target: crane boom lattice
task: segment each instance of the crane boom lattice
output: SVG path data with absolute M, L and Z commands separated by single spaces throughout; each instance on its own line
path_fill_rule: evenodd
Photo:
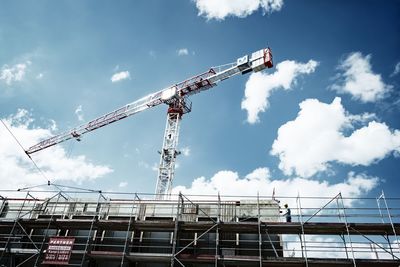
M 190 78 L 186 80 L 151 94 L 88 122 L 56 136 L 46 139 L 31 147 L 25 151 L 28 156 L 34 153 L 68 140 L 73 138 L 80 141 L 82 136 L 87 133 L 161 104 L 166 104 L 169 106 L 168 110 L 167 121 L 162 150 L 160 152 L 161 156 L 156 189 L 157 199 L 161 199 L 165 198 L 170 194 L 172 186 L 172 181 L 174 177 L 176 156 L 180 153 L 177 150 L 179 132 L 179 128 L 182 115 L 191 111 L 191 103 L 188 98 L 188 96 L 207 90 L 214 86 L 219 82 L 229 78 L 238 74 L 245 74 L 252 71 L 256 72 L 273 66 L 271 49 L 266 48 L 240 58 L 234 63 L 218 67 L 212 68 L 208 71 Z

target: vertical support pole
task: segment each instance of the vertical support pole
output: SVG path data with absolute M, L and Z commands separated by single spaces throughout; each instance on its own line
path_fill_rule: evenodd
M 388 233 L 385 237 L 384 235 L 384 239 L 387 241 L 390 252 L 390 253 L 392 256 L 393 261 L 395 258 L 395 256 L 393 252 L 392 246 L 390 240 Z
M 304 255 L 304 251 L 303 244 L 302 235 L 300 234 L 298 234 L 301 246 L 301 248 L 302 258 L 306 257 Z
M 171 259 L 170 266 L 173 267 L 175 262 L 176 256 L 177 237 L 179 225 L 181 210 L 183 207 L 183 199 L 182 194 L 180 191 L 179 194 L 177 205 L 177 209 L 175 221 L 175 226 L 173 235 L 172 248 L 171 255 Z M 179 261 L 178 261 L 181 266 L 183 264 Z
M 13 234 L 16 226 L 19 219 L 20 214 L 23 207 L 25 203 L 27 196 L 28 198 L 29 191 L 26 196 L 20 209 L 19 210 L 17 215 L 15 219 L 14 218 L 14 223 L 9 235 L 3 251 L 1 255 L 0 260 L 2 260 L 4 256 L 4 253 L 8 252 L 6 251 L 10 252 L 8 248 L 10 244 L 11 238 L 11 237 Z
M 128 249 L 128 245 L 129 233 L 132 222 L 133 211 L 135 210 L 136 205 L 137 193 L 135 193 L 135 197 L 134 197 L 130 214 L 128 226 L 126 234 L 125 242 L 120 266 L 123 267 L 124 262 L 125 258 L 126 253 L 127 255 Z
M 348 259 L 349 259 L 347 247 L 347 242 L 346 244 L 345 238 L 343 234 L 341 234 L 340 237 L 342 239 L 344 246 L 347 260 Z
M 354 250 L 350 234 L 348 225 L 346 212 L 345 209 L 346 209 L 344 203 L 343 198 L 341 192 L 340 192 L 338 196 L 339 196 L 342 204 L 343 213 L 344 221 L 347 233 L 347 234 L 350 244 L 352 256 L 352 259 L 354 267 L 356 267 L 356 263 L 355 259 Z
M 46 238 L 48 234 L 48 231 L 53 220 L 54 213 L 59 201 L 61 194 L 61 190 L 57 195 L 57 200 L 55 204 L 53 212 L 51 214 L 49 222 L 43 236 L 43 239 L 40 247 L 39 252 L 36 258 L 35 265 L 33 266 L 37 267 L 39 262 L 40 257 L 43 250 L 43 248 Z
M 25 203 L 27 199 L 30 194 L 29 195 L 29 191 L 28 191 L 24 199 L 23 203 L 20 208 L 18 212 L 17 218 L 20 218 L 21 212 L 22 212 L 25 205 Z
M 381 195 L 384 201 L 385 206 L 387 211 L 389 220 L 393 231 L 394 236 L 398 246 L 399 254 L 400 252 L 400 243 L 397 237 L 397 236 L 393 222 L 392 217 L 389 210 L 385 196 L 384 192 L 383 191 L 382 189 L 382 195 Z
M 262 267 L 262 243 L 261 226 L 261 222 L 260 209 L 259 196 L 259 192 L 257 192 L 257 205 L 258 223 L 258 240 L 259 258 L 259 266 Z
M 380 205 L 380 198 L 382 197 L 382 193 L 381 196 L 378 198 L 376 198 L 378 208 L 382 223 L 384 223 L 384 219 L 382 211 Z
M 337 209 L 339 221 L 340 223 L 344 220 L 342 220 L 342 216 L 340 212 L 340 207 L 338 195 L 336 197 L 335 195 L 336 201 Z M 349 259 L 348 251 L 347 246 L 347 244 L 345 238 L 343 234 L 340 234 L 340 238 L 342 239 L 345 250 L 347 260 L 348 259 Z
M 337 207 L 338 217 L 340 224 L 342 221 L 342 217 L 340 212 L 340 208 L 338 207 L 340 207 L 339 203 L 338 196 L 334 197 L 336 198 L 336 203 Z
M 217 224 L 215 238 L 215 243 L 216 241 L 215 248 L 215 267 L 219 266 L 218 265 L 219 251 L 219 229 L 221 218 L 221 204 L 220 195 L 218 191 L 218 198 L 217 215 Z
M 304 255 L 306 266 L 307 267 L 308 267 L 308 260 L 307 253 L 306 240 L 304 230 L 304 224 L 302 215 L 302 211 L 300 195 L 298 192 L 297 201 L 299 212 L 299 216 L 302 232 L 302 239 L 304 239 L 300 242 L 302 242 L 302 255 L 303 253 L 303 243 L 304 245 Z
M 382 189 L 381 195 L 377 198 L 376 199 L 377 204 L 378 208 L 382 223 L 385 223 L 384 220 L 383 212 L 382 212 L 380 204 L 380 199 L 384 197 L 383 191 Z M 387 242 L 393 259 L 395 259 L 395 257 L 393 253 L 392 245 L 391 244 L 389 235 L 386 235 L 386 237 L 384 237 Z
M 372 243 L 370 243 L 371 252 L 375 254 L 375 258 L 378 259 L 379 259 L 379 256 L 376 248 L 374 244 Z
M 94 222 L 95 222 L 99 214 L 97 210 L 96 211 L 95 216 L 93 216 L 91 224 L 88 235 L 85 246 L 85 250 L 84 248 L 82 259 L 81 262 L 81 266 L 83 266 L 85 261 L 87 252 L 89 245 L 90 239 L 92 234 Z M 102 196 L 101 192 L 99 192 L 99 195 L 97 200 L 96 207 L 98 207 L 100 200 L 100 199 Z

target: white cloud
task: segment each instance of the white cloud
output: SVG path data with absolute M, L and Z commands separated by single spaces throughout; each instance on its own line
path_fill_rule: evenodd
M 190 147 L 184 147 L 180 149 L 181 153 L 185 156 L 190 156 L 190 151 L 191 153 Z
M 245 0 L 247 1 L 239 0 L 217 0 L 219 1 L 211 0 L 194 0 L 199 11 L 199 16 L 205 16 L 208 20 L 212 19 L 221 20 L 228 16 L 235 16 L 243 18 L 251 14 L 261 8 L 264 13 L 271 13 L 275 11 L 279 11 L 283 5 L 283 0 Z
M 375 115 L 367 114 L 354 116 L 345 111 L 341 103 L 341 99 L 337 96 L 331 104 L 322 103 L 315 99 L 308 99 L 300 103 L 300 110 L 296 119 L 288 122 L 281 126 L 278 131 L 278 135 L 272 146 L 271 154 L 279 157 L 280 161 L 279 167 L 286 175 L 290 175 L 294 173 L 303 177 L 310 177 L 318 172 L 329 170 L 330 162 L 338 162 L 344 164 L 367 166 L 382 159 L 393 152 L 395 153 L 400 151 L 400 130 L 391 130 L 385 123 L 381 123 L 373 120 L 366 125 L 366 121 L 373 119 Z M 364 126 L 358 129 L 354 130 L 355 126 L 361 122 Z
M 246 84 L 245 92 L 245 96 L 241 104 L 241 108 L 247 110 L 248 114 L 247 121 L 250 123 L 255 123 L 259 121 L 258 113 L 265 111 L 269 106 L 269 102 L 268 99 L 273 91 L 280 89 L 289 90 L 295 84 L 298 77 L 303 74 L 309 74 L 315 71 L 315 70 L 319 63 L 311 59 L 306 63 L 300 63 L 295 61 L 287 60 L 278 64 L 275 72 L 271 74 L 259 72 L 251 74 Z
M 128 184 L 128 182 L 124 181 L 122 182 L 120 182 L 118 186 L 121 188 L 126 187 Z
M 123 80 L 128 79 L 130 78 L 130 74 L 129 71 L 122 71 L 117 73 L 116 73 L 112 75 L 111 80 L 113 83 L 116 82 Z
M 331 86 L 332 89 L 340 93 L 346 93 L 351 94 L 354 99 L 360 100 L 363 102 L 373 102 L 383 98 L 388 91 L 393 87 L 384 83 L 380 74 L 375 74 L 373 71 L 370 63 L 371 55 L 364 56 L 359 52 L 354 52 L 349 55 L 338 67 L 341 72 L 338 76 L 339 81 Z
M 343 182 L 332 184 L 327 181 L 321 181 L 301 178 L 279 179 L 271 179 L 269 168 L 257 168 L 243 178 L 241 178 L 237 172 L 226 170 L 217 172 L 214 176 L 209 179 L 202 177 L 196 178 L 192 183 L 190 187 L 180 186 L 174 187 L 172 191 L 174 195 L 180 192 L 189 195 L 215 195 L 219 193 L 222 195 L 241 196 L 256 196 L 258 192 L 261 196 L 271 196 L 274 188 L 276 196 L 286 196 L 290 197 L 297 196 L 299 192 L 302 197 L 311 196 L 319 196 L 334 197 L 340 192 L 347 197 L 360 197 L 377 186 L 379 179 L 375 177 L 371 177 L 364 174 L 359 174 L 349 173 L 347 178 Z M 326 203 L 326 199 L 310 199 L 301 200 L 304 207 L 319 207 Z M 281 200 L 287 202 L 292 207 L 296 207 L 295 198 L 286 199 L 282 198 Z M 355 199 L 347 199 L 344 205 L 349 206 L 354 203 Z
M 338 236 L 305 235 L 307 250 L 307 256 L 314 258 L 346 258 L 349 253 L 351 252 L 349 243 L 345 244 L 342 239 Z M 382 243 L 383 239 L 381 236 L 368 236 L 368 239 L 360 239 L 352 240 L 352 244 L 354 251 L 355 258 L 370 259 L 393 259 L 392 255 L 388 252 L 392 251 L 397 258 L 400 254 L 397 248 L 398 246 L 395 239 L 389 246 L 386 242 Z M 301 254 L 302 248 L 299 236 L 293 235 L 282 235 L 282 239 L 285 246 L 284 256 L 296 256 L 301 257 L 302 253 Z M 346 253 L 345 245 L 347 245 L 347 254 Z M 373 246 L 374 250 L 371 250 Z M 381 248 L 385 248 L 385 250 Z M 294 253 L 294 255 L 290 255 Z
M 47 178 L 54 182 L 70 181 L 78 183 L 87 180 L 94 180 L 113 171 L 108 166 L 92 164 L 84 155 L 73 156 L 75 157 L 67 156 L 67 152 L 60 146 L 55 146 L 34 154 L 33 153 L 32 157 L 44 173 Z M 13 189 L 46 183 L 45 178 L 34 168 L 33 164 L 11 136 L 1 124 L 0 131 L 0 180 L 2 183 L 2 189 Z M 8 117 L 3 120 L 25 148 L 53 135 L 51 128 L 55 128 L 51 121 L 49 128 L 33 127 L 35 121 L 29 112 L 20 108 L 17 113 Z
M 80 105 L 75 109 L 75 113 L 78 119 L 78 121 L 82 122 L 84 121 L 84 117 L 83 112 L 82 105 Z
M 43 73 L 39 73 L 36 77 L 36 79 L 42 79 L 44 75 Z
M 31 61 L 27 61 L 25 62 L 16 64 L 10 67 L 7 65 L 3 65 L 3 66 L 0 73 L 0 80 L 3 80 L 7 85 L 11 85 L 13 82 L 20 81 L 23 79 L 26 73 L 26 70 L 29 65 L 31 65 Z
M 393 76 L 392 77 L 400 73 L 400 62 L 398 62 L 395 66 L 394 70 L 392 74 L 389 76 Z
M 182 48 L 178 50 L 177 49 L 177 54 L 180 56 L 187 56 L 189 54 L 189 50 L 186 48 Z

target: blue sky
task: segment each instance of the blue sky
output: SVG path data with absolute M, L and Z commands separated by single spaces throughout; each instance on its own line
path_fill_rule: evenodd
M 273 52 L 275 67 L 257 74 L 238 76 L 222 82 L 217 87 L 192 97 L 193 111 L 183 117 L 179 146 L 185 153 L 179 157 L 174 184 L 177 189 L 189 192 L 256 193 L 270 194 L 275 186 L 279 195 L 296 194 L 300 187 L 301 194 L 326 194 L 334 196 L 339 190 L 350 196 L 377 196 L 382 188 L 388 195 L 397 196 L 400 145 L 399 96 L 400 58 L 400 6 L 398 1 L 301 1 L 267 0 L 237 1 L 175 1 L 2 1 L 0 11 L 0 117 L 7 123 L 26 148 L 45 137 L 64 131 L 144 96 L 207 70 L 211 67 L 232 62 L 243 55 L 270 46 Z M 50 180 L 63 184 L 107 190 L 154 192 L 159 158 L 157 151 L 161 148 L 166 116 L 166 106 L 159 106 L 84 136 L 82 143 L 71 141 L 33 156 Z M 9 188 L 44 183 L 45 179 L 36 173 L 21 150 L 2 127 L 0 153 L 2 178 Z

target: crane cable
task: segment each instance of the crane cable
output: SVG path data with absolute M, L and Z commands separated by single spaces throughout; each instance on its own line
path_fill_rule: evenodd
M 36 168 L 46 181 L 48 186 L 52 185 L 62 192 L 63 192 L 63 191 L 59 185 L 53 183 L 49 180 L 41 169 L 28 153 L 26 151 L 22 145 L 16 137 L 2 119 L 0 119 L 0 120 L 4 126 L 14 139 L 28 157 L 32 162 Z M 101 192 L 100 190 L 93 190 L 75 187 L 72 188 L 83 190 Z M 70 150 L 69 152 L 70 154 L 73 147 L 73 146 L 69 148 L 71 149 Z M 65 196 L 66 194 L 69 198 L 70 196 L 64 192 Z
M 26 151 L 22 145 L 16 137 L 5 123 L 1 118 L 0 120 L 4 126 L 14 139 L 24 152 L 32 162 L 36 168 L 46 181 L 47 181 L 48 185 L 50 185 L 50 181 L 32 158 Z

